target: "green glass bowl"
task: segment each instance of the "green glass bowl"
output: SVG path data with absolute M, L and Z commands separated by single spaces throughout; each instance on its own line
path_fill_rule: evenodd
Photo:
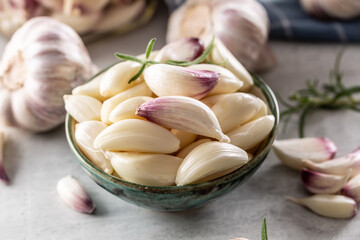
M 97 184 L 109 192 L 128 202 L 138 206 L 163 211 L 182 211 L 202 206 L 217 198 L 218 198 L 228 193 L 251 177 L 264 161 L 271 148 L 277 132 L 279 117 L 279 111 L 276 98 L 271 89 L 257 76 L 253 76 L 255 84 L 263 94 L 268 104 L 270 110 L 275 117 L 275 124 L 268 138 L 265 140 L 249 162 L 235 171 L 226 175 L 210 181 L 186 186 L 179 186 L 161 187 L 141 185 L 125 181 L 106 173 L 100 169 L 84 156 L 76 144 L 74 138 L 75 121 L 68 114 L 66 118 L 66 134 L 68 143 L 76 158 L 82 167 Z

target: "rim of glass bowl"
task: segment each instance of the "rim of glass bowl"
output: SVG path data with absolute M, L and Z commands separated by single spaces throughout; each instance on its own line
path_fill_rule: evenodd
M 89 160 L 87 158 L 78 147 L 73 137 L 73 133 L 75 125 L 75 121 L 68 113 L 66 116 L 65 128 L 67 140 L 72 151 L 75 154 L 76 158 L 81 165 L 83 167 L 95 174 L 102 179 L 110 183 L 119 185 L 134 189 L 156 193 L 172 193 L 187 192 L 204 187 L 215 186 L 225 182 L 231 182 L 241 177 L 264 161 L 267 154 L 270 150 L 272 144 L 275 139 L 279 121 L 279 110 L 277 101 L 275 95 L 268 85 L 256 75 L 252 75 L 254 80 L 255 85 L 259 88 L 265 97 L 270 110 L 275 118 L 275 122 L 273 128 L 264 144 L 263 141 L 261 148 L 257 151 L 253 158 L 241 167 L 233 172 L 212 180 L 200 183 L 181 186 L 155 186 L 145 185 L 129 182 L 118 178 L 105 172 L 99 168 Z M 111 67 L 111 66 L 101 71 L 90 79 L 90 81 Z

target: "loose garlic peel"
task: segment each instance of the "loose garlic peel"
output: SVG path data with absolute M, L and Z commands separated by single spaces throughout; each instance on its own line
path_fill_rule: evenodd
M 84 83 L 96 70 L 90 59 L 89 55 L 79 36 L 69 27 L 50 18 L 44 17 L 38 17 L 29 21 L 15 33 L 7 45 L 4 52 L 0 66 L 0 121 L 7 125 L 18 126 L 35 132 L 46 131 L 56 127 L 64 121 L 65 114 L 64 103 L 62 98 L 64 94 L 70 93 L 73 88 Z
M 93 141 L 92 151 L 105 152 L 105 156 L 115 171 L 113 175 L 127 181 L 146 185 L 167 186 L 191 184 L 214 179 L 229 173 L 239 168 L 248 162 L 253 156 L 249 151 L 257 149 L 273 127 L 274 119 L 272 115 L 267 116 L 268 106 L 260 99 L 251 94 L 239 92 L 244 90 L 243 85 L 246 81 L 247 88 L 251 87 L 253 83 L 249 74 L 233 56 L 231 63 L 234 71 L 215 65 L 204 64 L 192 65 L 188 67 L 175 67 L 165 64 L 158 64 L 150 65 L 134 84 L 125 85 L 130 79 L 129 69 L 124 69 L 120 64 L 99 76 L 94 84 L 88 83 L 74 90 L 74 97 L 87 96 L 91 99 L 102 102 L 101 113 L 101 119 L 104 129 L 96 132 L 92 129 L 87 142 Z M 194 47 L 194 52 L 190 54 L 173 54 L 172 47 L 179 52 L 178 42 L 167 46 L 165 50 L 161 49 L 158 56 L 161 61 L 166 61 L 167 56 L 174 58 L 194 57 L 199 45 L 189 44 L 189 48 Z M 248 152 L 230 143 L 230 138 L 224 133 L 228 132 L 239 138 L 240 130 L 252 140 L 250 145 L 242 145 Z M 178 89 L 171 85 L 175 78 L 178 82 Z M 92 160 L 101 169 L 101 161 Z M 198 82 L 191 87 L 186 84 L 192 81 Z M 91 156 L 82 149 L 84 153 L 91 160 Z M 89 122 L 83 120 L 78 126 Z M 76 120 L 76 113 L 70 113 Z M 213 52 L 219 49 L 214 46 Z M 247 74 L 251 80 L 246 80 Z M 89 106 L 96 105 L 89 102 Z M 241 110 L 243 115 L 237 114 Z M 125 62 L 123 66 L 131 63 Z M 235 116 L 232 120 L 229 116 Z M 259 132 L 259 136 L 254 136 Z

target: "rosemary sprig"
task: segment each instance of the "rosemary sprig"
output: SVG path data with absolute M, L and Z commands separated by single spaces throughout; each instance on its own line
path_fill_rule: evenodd
M 279 102 L 287 108 L 281 112 L 281 118 L 286 119 L 291 115 L 295 113 L 300 113 L 300 117 L 298 129 L 299 137 L 303 138 L 305 135 L 305 128 L 308 115 L 312 112 L 318 109 L 334 110 L 343 109 L 349 109 L 355 111 L 360 112 L 360 98 L 355 98 L 354 94 L 360 93 L 360 86 L 346 87 L 343 82 L 344 74 L 340 70 L 340 65 L 344 50 L 341 50 L 337 56 L 335 62 L 333 69 L 330 71 L 329 82 L 319 87 L 318 81 L 308 79 L 306 82 L 306 88 L 297 91 L 288 97 L 288 99 L 296 104 L 290 104 L 279 97 Z
M 268 240 L 267 231 L 266 218 L 264 218 L 263 221 L 262 225 L 261 238 L 263 240 Z
M 149 58 L 156 40 L 156 38 L 154 38 L 150 40 L 147 46 L 145 53 L 145 60 L 140 59 L 136 57 L 130 55 L 115 53 L 116 54 L 114 55 L 123 60 L 130 61 L 138 62 L 138 63 L 142 64 L 142 66 L 138 72 L 128 81 L 129 84 L 137 79 L 142 74 L 146 67 L 147 66 L 150 64 L 158 64 L 160 63 L 147 59 Z
M 152 61 L 154 60 L 149 60 L 149 58 L 153 49 L 154 43 L 155 45 L 156 38 L 152 38 L 154 39 L 151 39 L 147 46 L 145 53 L 145 60 L 140 59 L 134 56 L 124 54 L 116 53 L 115 52 L 115 56 L 123 60 L 128 61 L 132 61 L 140 63 L 142 65 L 140 69 L 128 82 L 130 84 L 131 82 L 136 80 L 142 74 L 146 67 L 150 65 L 151 64 L 160 64 L 160 62 Z M 181 66 L 185 67 L 197 64 L 205 61 L 210 62 L 208 59 L 208 56 L 211 52 L 213 48 L 214 42 L 214 37 L 213 37 L 208 46 L 201 55 L 197 58 L 191 61 L 180 61 L 168 60 L 164 63 L 171 65 Z

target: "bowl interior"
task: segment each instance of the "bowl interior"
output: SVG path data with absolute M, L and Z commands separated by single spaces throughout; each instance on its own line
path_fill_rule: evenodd
M 264 160 L 271 147 L 276 135 L 279 119 L 279 111 L 277 102 L 274 94 L 268 85 L 263 82 L 258 76 L 253 75 L 254 82 L 258 93 L 260 93 L 268 105 L 270 112 L 274 115 L 275 119 L 274 127 L 266 140 L 264 140 L 252 159 L 246 164 L 235 171 L 223 176 L 210 181 L 190 185 L 180 186 L 170 186 L 166 187 L 150 186 L 133 183 L 122 180 L 114 176 L 107 174 L 91 162 L 80 150 L 74 140 L 75 121 L 68 113 L 66 117 L 66 136 L 71 149 L 82 167 L 89 173 L 96 176 L 96 178 L 105 182 L 105 185 L 109 184 L 113 184 L 129 188 L 136 189 L 147 192 L 160 193 L 175 193 L 192 191 L 206 187 L 216 186 L 221 183 L 233 181 L 239 178 L 244 178 L 244 176 L 253 169 L 258 167 Z

